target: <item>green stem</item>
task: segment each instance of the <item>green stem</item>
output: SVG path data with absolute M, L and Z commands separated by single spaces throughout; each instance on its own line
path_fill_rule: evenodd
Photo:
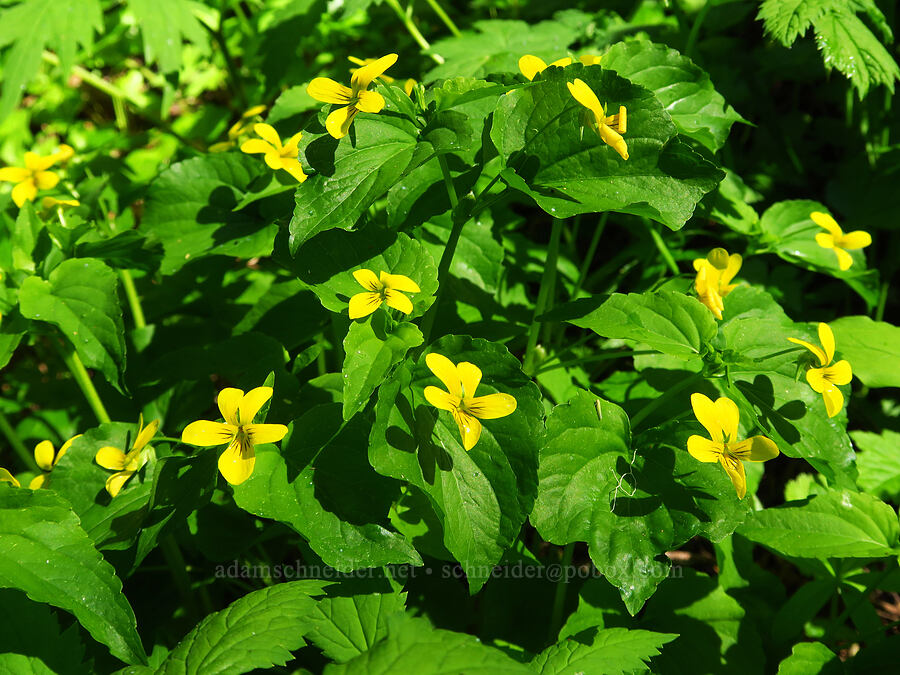
M 679 275 L 680 271 L 677 264 L 662 237 L 651 222 L 646 219 L 642 219 L 654 243 L 673 274 Z
M 12 425 L 4 414 L 0 411 L 0 430 L 7 439 L 14 450 L 19 456 L 22 462 L 31 470 L 38 471 L 40 470 L 36 462 L 32 453 L 30 453 L 19 437 Z
M 551 616 L 549 638 L 550 643 L 556 643 L 558 634 L 562 624 L 562 618 L 565 605 L 566 593 L 568 586 L 568 568 L 570 567 L 574 551 L 574 541 L 565 546 L 560 564 L 561 568 L 559 577 L 557 579 Z
M 221 20 L 218 29 L 214 30 L 207 27 L 214 40 L 221 50 L 231 82 L 231 88 L 241 101 L 242 109 L 246 109 L 249 105 L 243 85 L 234 60 L 227 45 L 226 39 L 222 31 Z
M 635 415 L 631 417 L 631 426 L 632 430 L 636 429 L 648 416 L 679 394 L 684 390 L 703 378 L 702 374 L 698 373 L 682 380 L 667 390 L 654 400 L 639 410 Z
M 830 623 L 822 638 L 822 642 L 826 642 L 857 608 L 867 601 L 869 595 L 872 591 L 877 590 L 879 585 L 894 571 L 890 560 L 888 561 L 884 571 L 867 585 L 853 603 L 847 605 L 842 613 Z
M 139 296 L 136 289 L 132 275 L 128 269 L 120 269 L 119 273 L 123 288 L 131 310 L 136 329 L 141 329 L 146 327 L 146 322 Z
M 875 312 L 875 320 L 881 322 L 883 318 L 890 285 L 888 281 L 884 281 L 881 286 L 878 300 Z
M 192 590 L 192 585 L 188 575 L 186 563 L 176 541 L 172 535 L 168 535 L 161 538 L 159 542 L 161 551 L 186 610 L 194 618 L 198 618 L 198 610 Z
M 595 362 L 642 355 L 646 355 L 658 353 L 654 350 L 617 350 L 612 352 L 559 362 L 549 366 L 543 366 L 537 370 L 535 374 L 540 374 L 554 370 L 584 363 Z
M 429 5 L 455 37 L 461 37 L 461 33 L 456 25 L 447 14 L 437 0 L 426 0 Z
M 74 348 L 70 344 L 61 345 L 61 354 L 63 359 L 82 391 L 99 422 L 108 424 L 111 420 L 104 406 L 83 363 Z
M 608 212 L 604 212 L 601 216 L 598 224 L 594 231 L 586 254 L 579 272 L 578 279 L 572 291 L 571 298 L 576 299 L 585 281 L 592 262 L 594 258 L 601 237 L 606 225 L 608 217 Z
M 534 352 L 537 342 L 541 323 L 537 319 L 543 312 L 552 287 L 554 283 L 557 265 L 559 243 L 564 221 L 559 219 L 553 219 L 549 245 L 539 291 L 534 310 L 531 324 L 529 331 L 523 367 L 524 372 L 529 376 L 534 375 Z
M 698 39 L 700 29 L 709 11 L 712 3 L 707 2 L 698 13 L 691 27 L 686 43 L 684 54 L 686 57 L 691 58 Z
M 420 47 L 425 51 L 429 51 L 431 47 L 430 43 L 426 39 L 419 30 L 413 21 L 409 12 L 404 11 L 397 0 L 385 0 L 385 3 L 392 8 L 407 30 Z M 438 64 L 444 63 L 444 59 L 440 55 L 429 52 L 429 56 Z

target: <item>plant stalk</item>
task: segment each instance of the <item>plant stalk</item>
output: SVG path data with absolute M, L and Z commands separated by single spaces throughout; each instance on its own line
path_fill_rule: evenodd
M 429 51 L 431 46 L 415 24 L 410 13 L 402 8 L 397 0 L 385 0 L 385 4 L 391 7 L 395 13 L 404 25 L 407 30 L 423 51 Z M 444 59 L 440 55 L 429 52 L 429 56 L 438 64 L 444 63 Z
M 30 470 L 39 471 L 40 470 L 32 454 L 28 450 L 5 415 L 0 411 L 0 430 L 10 443 L 10 445 L 22 461 Z
M 554 284 L 557 265 L 559 242 L 565 220 L 553 219 L 547 256 L 530 328 L 525 353 L 523 369 L 527 376 L 534 376 L 534 351 L 536 347 L 541 324 L 537 319 L 543 312 L 550 294 L 550 290 Z
M 435 0 L 426 0 L 429 5 L 450 31 L 455 37 L 461 37 L 461 32 L 440 4 Z
M 119 273 L 123 288 L 131 310 L 136 329 L 141 329 L 147 326 L 141 303 L 140 298 L 137 292 L 132 275 L 128 269 L 120 269 Z
M 565 605 L 566 593 L 568 586 L 568 571 L 573 557 L 574 549 L 574 541 L 564 546 L 562 558 L 560 565 L 560 574 L 556 582 L 556 586 L 555 591 L 548 637 L 551 643 L 556 643 L 558 634 L 562 624 L 562 618 Z
M 62 358 L 81 389 L 89 405 L 100 423 L 107 423 L 112 422 L 99 396 L 83 363 L 72 345 L 66 344 L 60 348 Z
M 638 427 L 648 416 L 681 392 L 703 378 L 702 374 L 697 373 L 689 377 L 684 379 L 667 390 L 654 400 L 639 410 L 631 419 L 631 425 L 632 431 Z

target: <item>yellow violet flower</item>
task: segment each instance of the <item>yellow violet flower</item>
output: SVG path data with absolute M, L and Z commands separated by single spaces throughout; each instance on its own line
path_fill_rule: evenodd
M 693 261 L 693 267 L 697 273 L 694 286 L 701 302 L 709 308 L 717 319 L 721 320 L 724 309 L 723 299 L 738 285 L 730 283 L 742 266 L 742 256 L 738 254 L 730 254 L 723 248 L 715 248 L 704 258 L 698 258 Z
M 218 395 L 217 404 L 225 422 L 195 421 L 188 425 L 182 433 L 182 442 L 203 447 L 228 444 L 227 448 L 219 458 L 218 467 L 224 478 L 232 485 L 239 485 L 249 478 L 255 466 L 255 445 L 280 441 L 288 432 L 287 426 L 280 424 L 254 424 L 253 419 L 265 403 L 272 397 L 273 388 L 261 386 L 251 390 L 245 394 L 243 390 L 235 388 L 224 388 Z
M 367 89 L 375 78 L 382 77 L 384 72 L 397 61 L 398 54 L 392 53 L 378 59 L 356 70 L 353 74 L 349 88 L 329 78 L 319 77 L 313 79 L 307 87 L 307 93 L 314 99 L 325 103 L 338 104 L 343 106 L 331 112 L 326 119 L 326 128 L 332 137 L 339 139 L 347 134 L 357 112 L 378 113 L 384 108 L 385 102 L 381 94 Z
M 627 128 L 627 112 L 625 106 L 620 106 L 618 115 L 607 116 L 596 95 L 584 81 L 576 78 L 574 83 L 567 83 L 568 88 L 573 97 L 582 105 L 588 109 L 593 116 L 591 126 L 604 142 L 611 147 L 626 161 L 629 157 L 626 143 L 621 134 L 625 133 Z
M 370 58 L 362 59 L 352 56 L 348 56 L 348 60 L 357 65 L 362 67 L 374 63 L 377 59 Z M 411 96 L 413 90 L 417 82 L 415 79 L 409 78 L 404 81 L 403 85 L 403 89 L 407 96 Z M 396 80 L 389 76 L 382 74 L 375 79 L 381 80 L 384 84 L 393 84 Z M 359 70 L 359 68 L 352 68 L 348 71 L 352 74 Z
M 696 418 L 705 428 L 710 435 L 710 439 L 694 434 L 688 438 L 687 449 L 694 458 L 705 463 L 720 462 L 735 487 L 739 500 L 744 498 L 746 491 L 746 477 L 742 461 L 763 462 L 778 456 L 779 452 L 777 446 L 772 440 L 760 435 L 738 442 L 739 411 L 736 404 L 727 397 L 720 397 L 714 402 L 702 393 L 694 393 L 691 397 L 691 404 Z
M 513 396 L 503 393 L 498 393 L 477 397 L 473 396 L 482 377 L 482 371 L 472 363 L 464 362 L 455 365 L 445 356 L 435 353 L 429 353 L 426 357 L 426 365 L 441 381 L 447 389 L 447 392 L 435 386 L 429 386 L 424 389 L 424 396 L 429 403 L 439 409 L 449 411 L 458 426 L 464 449 L 468 451 L 476 444 L 480 437 L 483 428 L 478 419 L 494 419 L 507 416 L 516 410 L 517 402 Z
M 548 64 L 538 57 L 530 54 L 525 54 L 519 59 L 518 64 L 520 71 L 529 81 L 533 81 L 534 77 L 539 73 L 544 71 L 547 67 L 551 66 L 566 67 L 574 62 L 571 57 L 564 57 L 552 62 Z M 578 60 L 586 66 L 597 64 L 601 61 L 601 56 L 587 55 L 579 56 Z
M 139 418 L 138 431 L 131 449 L 127 454 L 121 449 L 111 446 L 100 447 L 95 456 L 95 461 L 103 468 L 117 472 L 107 479 L 105 486 L 111 497 L 115 498 L 130 479 L 146 462 L 148 457 L 144 450 L 148 443 L 155 435 L 159 427 L 159 420 L 154 420 L 144 428 L 143 424 L 142 414 Z
M 0 467 L 0 483 L 6 482 L 9 483 L 14 487 L 21 487 L 19 482 L 7 469 Z
M 61 144 L 54 153 L 49 156 L 54 159 L 54 163 L 65 164 L 74 156 L 75 152 L 73 148 L 66 144 Z
M 52 443 L 48 440 L 41 441 L 35 448 L 34 453 L 36 462 L 43 472 L 35 477 L 29 484 L 29 488 L 33 490 L 39 489 L 45 485 L 51 471 L 68 450 L 71 445 L 82 434 L 78 434 L 65 442 L 56 454 Z
M 847 251 L 865 248 L 872 243 L 871 235 L 867 232 L 860 230 L 850 232 L 845 234 L 832 216 L 822 212 L 811 212 L 810 217 L 815 224 L 829 231 L 826 233 L 819 233 L 814 236 L 819 246 L 828 249 L 833 249 L 837 257 L 840 270 L 845 271 L 851 267 L 853 260 Z
M 251 139 L 244 142 L 240 148 L 242 152 L 249 154 L 264 154 L 264 160 L 269 167 L 274 170 L 282 169 L 288 172 L 300 183 L 304 182 L 307 178 L 298 159 L 298 145 L 302 136 L 301 132 L 294 134 L 284 146 L 277 132 L 271 125 L 263 123 L 256 123 L 253 128 L 255 132 L 262 139 Z
M 241 118 L 230 127 L 227 132 L 227 136 L 228 140 L 214 144 L 209 147 L 209 151 L 213 153 L 223 152 L 233 147 L 241 137 L 247 135 L 249 131 L 251 120 L 260 116 L 267 109 L 267 105 L 256 105 L 242 113 Z
M 364 268 L 353 272 L 354 277 L 360 285 L 368 290 L 352 296 L 349 302 L 349 318 L 354 319 L 365 317 L 374 312 L 384 303 L 406 314 L 413 312 L 413 306 L 411 302 L 403 293 L 420 293 L 420 287 L 407 276 L 380 271 L 380 275 L 376 276 L 373 271 Z
M 41 205 L 43 209 L 48 210 L 58 206 L 60 207 L 64 206 L 75 207 L 80 206 L 80 201 L 73 199 L 64 199 L 48 196 L 42 198 Z
M 21 208 L 26 201 L 33 201 L 39 190 L 53 188 L 58 184 L 60 179 L 58 173 L 46 170 L 59 161 L 55 155 L 43 157 L 33 152 L 25 152 L 25 167 L 8 167 L 0 168 L 0 181 L 12 182 L 17 183 L 12 191 L 12 198 L 16 205 Z
M 804 347 L 814 354 L 820 367 L 808 369 L 806 376 L 808 383 L 815 392 L 822 394 L 828 417 L 833 417 L 839 413 L 843 406 L 844 400 L 843 395 L 836 385 L 848 385 L 852 379 L 852 370 L 848 361 L 842 360 L 832 364 L 835 351 L 835 342 L 833 333 L 828 324 L 819 322 L 818 327 L 818 335 L 822 348 L 805 341 L 795 338 L 788 338 L 788 340 Z

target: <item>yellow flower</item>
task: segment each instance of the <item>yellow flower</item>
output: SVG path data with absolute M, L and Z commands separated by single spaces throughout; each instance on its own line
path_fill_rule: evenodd
M 73 199 L 61 199 L 49 196 L 42 198 L 41 205 L 43 209 L 48 210 L 58 206 L 66 206 L 75 207 L 80 206 L 80 201 Z
M 54 163 L 65 164 L 74 156 L 75 152 L 73 148 L 66 144 L 61 144 L 54 153 L 49 156 L 54 159 Z
M 413 91 L 417 83 L 416 79 L 408 78 L 404 83 L 403 87 L 404 91 L 407 95 L 411 97 Z
M 368 66 L 377 60 L 373 58 L 367 58 L 363 59 L 353 56 L 347 56 L 348 60 L 360 67 Z M 374 78 L 380 80 L 386 84 L 394 83 L 395 79 L 386 75 L 382 74 Z M 350 68 L 349 71 L 351 75 L 357 72 L 361 68 Z
M 441 381 L 447 389 L 446 391 L 434 386 L 425 387 L 424 394 L 427 401 L 436 408 L 450 412 L 459 429 L 464 449 L 468 451 L 476 444 L 480 437 L 482 426 L 478 419 L 494 419 L 504 417 L 514 412 L 517 406 L 517 400 L 509 394 L 497 393 L 479 397 L 474 396 L 477 387 L 481 380 L 482 371 L 472 363 L 464 362 L 455 365 L 445 356 L 435 353 L 429 353 L 426 357 L 426 365 Z
M 724 248 L 715 248 L 704 258 L 698 258 L 693 261 L 693 266 L 697 273 L 695 280 L 695 289 L 701 302 L 709 308 L 717 319 L 721 320 L 724 309 L 723 299 L 738 285 L 730 283 L 742 266 L 742 256 L 738 254 L 729 255 Z
M 709 433 L 711 440 L 698 435 L 693 435 L 688 438 L 687 449 L 695 459 L 705 463 L 720 462 L 735 487 L 739 499 L 743 499 L 746 492 L 746 478 L 742 461 L 763 462 L 778 456 L 779 452 L 777 446 L 772 440 L 760 435 L 741 441 L 737 441 L 739 418 L 739 411 L 736 404 L 727 397 L 720 397 L 715 402 L 699 392 L 691 395 L 691 404 L 696 417 Z
M 34 200 L 39 189 L 50 189 L 56 186 L 60 179 L 57 173 L 47 170 L 57 162 L 58 158 L 54 155 L 43 157 L 33 152 L 25 152 L 25 168 L 13 167 L 7 167 L 0 169 L 0 180 L 17 183 L 12 191 L 12 199 L 18 207 L 22 207 L 25 202 Z
M 354 279 L 368 291 L 353 295 L 349 302 L 349 318 L 355 319 L 367 316 L 375 311 L 383 303 L 406 314 L 412 313 L 413 309 L 412 302 L 401 292 L 412 293 L 420 293 L 420 288 L 416 283 L 406 276 L 397 274 L 389 274 L 380 270 L 380 277 L 376 276 L 373 271 L 364 268 L 353 272 Z
M 845 233 L 831 215 L 820 212 L 812 212 L 809 217 L 819 226 L 826 229 L 829 233 L 818 233 L 815 237 L 817 243 L 822 247 L 828 249 L 833 249 L 837 257 L 840 270 L 845 271 L 851 267 L 853 260 L 847 251 L 865 248 L 872 243 L 871 235 L 867 232 L 861 230 Z
M 353 73 L 349 88 L 329 78 L 318 77 L 313 79 L 307 87 L 307 93 L 316 100 L 326 103 L 339 104 L 343 106 L 331 112 L 326 119 L 326 128 L 331 136 L 340 139 L 347 134 L 357 112 L 378 113 L 384 108 L 385 102 L 380 93 L 368 91 L 368 87 L 375 78 L 382 77 L 384 72 L 397 61 L 398 55 L 393 53 L 378 59 L 360 68 Z
M 264 154 L 264 159 L 267 165 L 274 170 L 282 169 L 288 172 L 300 183 L 304 182 L 307 178 L 298 159 L 298 145 L 303 133 L 299 132 L 291 137 L 287 144 L 283 145 L 276 130 L 270 125 L 262 123 L 256 123 L 253 128 L 256 134 L 264 140 L 251 139 L 244 142 L 241 146 L 241 151 L 248 154 Z
M 253 419 L 265 403 L 271 398 L 274 390 L 270 387 L 261 386 L 246 393 L 239 389 L 231 388 L 222 389 L 217 400 L 219 409 L 225 422 L 195 421 L 188 425 L 182 433 L 182 442 L 204 447 L 228 444 L 227 448 L 219 458 L 218 467 L 224 478 L 232 485 L 239 485 L 248 479 L 253 471 L 255 463 L 255 445 L 280 441 L 288 431 L 287 426 L 280 424 L 253 424 Z
M 585 82 L 580 79 L 575 79 L 574 83 L 567 83 L 569 91 L 578 102 L 589 110 L 593 117 L 590 121 L 591 126 L 604 142 L 615 150 L 624 160 L 628 159 L 627 144 L 620 134 L 625 134 L 627 126 L 627 112 L 625 106 L 620 106 L 618 115 L 607 116 L 603 107 L 595 94 Z
M 0 467 L 0 483 L 6 482 L 10 484 L 15 487 L 21 487 L 19 482 L 7 469 Z
M 147 462 L 148 456 L 143 450 L 156 433 L 159 427 L 159 420 L 154 420 L 144 428 L 141 414 L 139 421 L 137 434 L 130 450 L 127 454 L 121 449 L 111 446 L 100 447 L 95 456 L 95 461 L 103 468 L 117 472 L 107 479 L 105 486 L 111 497 L 115 498 L 130 479 Z
M 209 147 L 209 151 L 213 153 L 223 152 L 233 147 L 240 138 L 248 134 L 251 120 L 262 114 L 268 107 L 264 105 L 256 105 L 242 113 L 241 118 L 231 126 L 227 132 L 228 141 L 216 143 Z
M 826 323 L 818 323 L 818 335 L 822 348 L 797 338 L 787 338 L 792 342 L 803 346 L 815 355 L 820 367 L 816 368 L 809 368 L 806 375 L 808 382 L 815 392 L 822 394 L 828 417 L 833 417 L 838 414 L 843 406 L 844 401 L 843 396 L 837 385 L 847 385 L 852 379 L 852 370 L 848 361 L 844 360 L 831 364 L 835 351 L 835 342 L 832 330 Z
M 60 448 L 58 453 L 55 453 L 53 445 L 49 440 L 45 440 L 37 444 L 34 451 L 35 460 L 43 473 L 36 476 L 29 484 L 29 488 L 33 490 L 39 489 L 45 485 L 51 471 L 68 450 L 71 445 L 82 434 L 78 434 L 65 442 Z
M 564 67 L 570 65 L 574 60 L 570 57 L 563 57 L 549 64 L 545 63 L 542 59 L 533 55 L 527 54 L 519 58 L 518 65 L 521 73 L 531 82 L 537 74 L 543 71 L 550 66 Z M 579 57 L 578 60 L 586 66 L 597 64 L 601 61 L 601 57 L 587 54 Z

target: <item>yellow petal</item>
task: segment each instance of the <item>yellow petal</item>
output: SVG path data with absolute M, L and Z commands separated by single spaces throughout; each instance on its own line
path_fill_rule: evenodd
M 599 115 L 601 124 L 605 117 L 605 113 L 600 103 L 595 94 L 585 82 L 576 78 L 573 83 L 567 83 L 567 87 L 574 98 L 582 105 L 592 111 L 595 115 Z
M 276 130 L 271 125 L 264 123 L 255 123 L 253 127 L 254 132 L 264 140 L 271 144 L 276 150 L 280 151 L 282 148 L 281 140 Z
M 529 81 L 533 80 L 536 75 L 546 69 L 547 65 L 543 60 L 538 57 L 528 54 L 521 56 L 518 62 L 518 66 L 520 71 Z
M 262 113 L 267 109 L 267 105 L 257 105 L 248 109 L 242 114 L 242 118 L 247 118 L 256 116 Z
M 349 105 L 337 109 L 331 112 L 326 119 L 326 129 L 331 136 L 338 139 L 343 138 L 348 132 L 354 118 L 358 111 L 356 107 Z
M 462 392 L 460 378 L 456 367 L 447 357 L 431 351 L 426 357 L 426 364 L 433 374 L 439 378 L 450 394 L 458 398 L 462 398 Z
M 694 286 L 700 300 L 713 314 L 718 319 L 722 319 L 722 311 L 724 307 L 722 299 L 717 290 L 718 286 L 719 273 L 707 260 L 703 259 L 699 267 L 695 280 Z
M 601 62 L 601 56 L 592 55 L 588 54 L 583 55 L 579 56 L 579 61 L 586 66 L 598 64 Z
M 796 338 L 787 338 L 791 342 L 803 346 L 815 355 L 820 365 L 824 366 L 828 361 L 826 353 L 819 347 L 803 340 Z
M 503 393 L 496 393 L 465 400 L 465 409 L 474 416 L 481 419 L 495 419 L 504 417 L 514 412 L 517 406 L 517 401 L 513 396 Z
M 37 490 L 43 487 L 47 480 L 48 474 L 42 473 L 32 479 L 29 484 L 29 489 L 33 490 Z
M 372 61 L 372 59 L 365 60 L 358 57 L 352 55 L 348 55 L 347 59 L 352 63 L 358 66 L 363 66 Z
M 367 89 L 369 85 L 373 80 L 381 75 L 397 61 L 398 57 L 397 53 L 391 53 L 376 60 L 360 68 L 352 75 L 351 82 L 351 88 L 354 93 Z
M 272 145 L 261 139 L 250 139 L 241 143 L 240 150 L 247 154 L 274 153 L 278 153 Z
M 11 484 L 15 487 L 21 487 L 19 482 L 9 471 L 4 468 L 0 467 L 0 483 L 7 482 Z
M 255 445 L 267 443 L 274 443 L 283 439 L 288 430 L 287 426 L 280 424 L 251 424 L 243 426 L 248 436 L 251 444 Z
M 729 450 L 743 461 L 762 462 L 778 457 L 779 451 L 776 444 L 771 440 L 763 436 L 758 435 L 742 441 L 729 445 Z
M 743 499 L 746 493 L 746 480 L 745 471 L 742 462 L 722 454 L 720 461 L 722 465 L 732 482 L 736 490 L 737 495 L 739 499 Z
M 625 106 L 621 105 L 619 109 L 617 124 L 617 131 L 621 134 L 626 133 L 627 129 L 627 111 Z
M 54 467 L 67 452 L 74 441 L 82 436 L 82 434 L 77 434 L 66 441 L 62 446 L 56 456 L 53 463 Z
M 844 402 L 844 398 L 842 393 L 836 386 L 832 385 L 821 391 L 823 397 L 827 414 L 829 418 L 836 416 L 842 409 Z
M 707 431 L 713 441 L 719 443 L 723 442 L 722 423 L 719 417 L 720 413 L 718 408 L 714 402 L 705 395 L 701 393 L 695 393 L 691 395 L 691 404 L 696 418 Z
M 302 138 L 302 132 L 298 132 L 292 136 L 284 146 L 282 152 L 282 157 L 290 157 L 297 160 L 299 143 Z
M 287 171 L 298 183 L 302 183 L 309 177 L 303 170 L 302 166 L 298 159 L 291 159 L 281 158 L 281 169 Z
M 248 479 L 252 473 L 255 465 L 255 451 L 248 439 L 241 440 L 236 437 L 218 459 L 218 469 L 229 484 L 239 485 Z
M 810 217 L 813 222 L 819 226 L 827 230 L 836 238 L 842 236 L 842 229 L 831 215 L 826 213 L 816 211 L 811 213 Z
M 812 389 L 818 393 L 822 393 L 828 387 L 832 386 L 825 378 L 826 368 L 810 368 L 806 374 L 806 378 Z
M 324 103 L 341 104 L 349 103 L 352 96 L 351 89 L 329 78 L 317 77 L 312 80 L 307 88 L 307 93 L 314 99 Z
M 26 201 L 33 201 L 37 194 L 37 188 L 33 180 L 29 179 L 14 186 L 12 193 L 12 197 L 14 202 L 18 207 L 22 207 Z
M 181 439 L 183 443 L 204 447 L 219 445 L 230 442 L 238 429 L 234 426 L 224 423 L 201 420 L 190 423 L 183 431 Z
M 371 292 L 377 292 L 381 291 L 384 285 L 375 274 L 374 272 L 368 269 L 363 268 L 353 272 L 352 274 L 359 284 Z M 384 276 L 384 272 L 382 272 L 382 277 Z
M 28 179 L 31 177 L 32 173 L 29 169 L 16 167 L 5 167 L 0 169 L 0 181 L 19 183 Z
M 871 245 L 872 241 L 871 235 L 867 232 L 861 230 L 857 230 L 844 235 L 839 242 L 841 248 L 849 250 L 854 250 L 863 248 Z
M 474 417 L 464 412 L 457 410 L 452 410 L 452 415 L 458 426 L 460 433 L 464 450 L 469 451 L 476 444 L 480 437 L 482 429 L 481 423 Z
M 688 438 L 687 445 L 688 452 L 697 460 L 705 463 L 718 462 L 722 454 L 721 444 L 698 435 L 693 435 Z
M 626 161 L 629 157 L 626 142 L 620 134 L 607 125 L 598 123 L 599 133 L 602 140 L 611 147 Z
M 71 159 L 75 153 L 74 148 L 66 144 L 61 144 L 54 153 L 49 156 L 53 159 L 53 163 L 64 163 Z
M 223 142 L 219 142 L 209 146 L 207 150 L 211 153 L 221 153 L 229 150 L 234 146 L 234 142 L 230 141 Z
M 818 245 L 824 248 L 829 249 L 834 248 L 835 244 L 835 239 L 833 235 L 826 233 L 818 233 L 815 235 L 815 239 Z
M 407 96 L 411 96 L 412 93 L 416 85 L 416 79 L 409 78 L 404 82 L 403 89 Z
M 835 342 L 832 330 L 827 323 L 821 322 L 818 325 L 818 335 L 826 358 L 822 365 L 825 365 L 831 362 L 834 356 L 835 348 Z
M 53 468 L 54 462 L 54 448 L 52 444 L 49 440 L 44 440 L 37 444 L 34 450 L 34 455 L 37 465 L 44 471 L 49 471 Z
M 825 369 L 825 378 L 834 385 L 845 385 L 850 383 L 852 379 L 852 370 L 849 362 L 844 359 L 833 364 L 829 367 Z
M 122 450 L 111 446 L 104 446 L 99 449 L 94 457 L 97 464 L 106 469 L 116 471 L 120 471 L 124 469 L 126 465 L 126 455 Z
M 384 287 L 410 293 L 416 293 L 420 292 L 420 287 L 407 276 L 396 274 L 390 274 L 381 270 L 380 275 L 380 282 Z
M 59 175 L 54 172 L 47 171 L 36 172 L 34 177 L 36 185 L 39 189 L 44 190 L 51 189 L 59 183 L 60 179 Z
M 424 396 L 428 403 L 439 409 L 451 411 L 455 410 L 459 408 L 460 401 L 459 397 L 453 396 L 447 392 L 435 386 L 427 386 L 424 390 Z
M 563 57 L 550 63 L 548 67 L 551 66 L 560 67 L 564 67 L 569 65 L 573 62 L 571 57 Z
M 719 281 L 720 291 L 720 295 L 725 296 L 728 292 L 722 292 L 723 288 L 727 288 L 733 278 L 734 278 L 741 268 L 742 264 L 742 256 L 739 254 L 733 254 L 728 256 L 726 266 L 721 272 Z
M 385 106 L 385 101 L 382 95 L 373 91 L 364 91 L 361 92 L 355 105 L 359 111 L 369 113 L 379 113 Z
M 236 388 L 225 388 L 218 394 L 217 403 L 220 411 L 226 423 L 236 427 L 240 423 L 237 416 L 238 408 L 244 395 L 244 391 Z
M 107 480 L 105 486 L 107 491 L 114 499 L 120 492 L 129 479 L 134 475 L 135 471 L 121 471 L 110 476 Z
M 739 418 L 739 410 L 736 404 L 730 399 L 726 397 L 721 397 L 716 400 L 715 405 L 719 423 L 727 441 L 732 442 L 736 440 L 738 434 Z
M 140 429 L 137 437 L 132 445 L 132 449 L 138 452 L 143 449 L 156 434 L 160 424 L 159 420 L 154 420 L 144 428 Z
M 264 154 L 264 161 L 271 169 L 276 170 L 280 170 L 282 167 L 282 157 L 277 151 L 273 150 Z
M 42 157 L 36 153 L 32 152 L 25 152 L 25 162 L 26 168 L 36 172 L 39 171 L 44 171 L 49 168 L 56 162 L 52 155 Z
M 384 302 L 390 307 L 398 310 L 406 314 L 410 314 L 413 310 L 413 306 L 410 300 L 404 295 L 396 290 L 386 289 L 383 291 L 384 295 Z
M 371 292 L 362 292 L 351 297 L 349 303 L 349 319 L 357 319 L 367 316 L 377 310 L 380 306 L 382 302 L 382 298 L 379 293 Z
M 241 425 L 245 425 L 252 424 L 254 418 L 265 403 L 272 397 L 273 389 L 267 386 L 261 386 L 253 389 L 246 393 L 241 400 L 239 406 L 239 420 Z
M 43 209 L 50 209 L 56 206 L 67 206 L 76 207 L 80 205 L 79 200 L 69 199 L 60 199 L 48 196 L 41 199 L 41 205 Z
M 835 246 L 834 251 L 837 255 L 839 268 L 840 270 L 845 271 L 852 266 L 853 260 L 849 253 L 839 247 Z
M 482 371 L 475 365 L 469 362 L 460 362 L 456 367 L 462 390 L 462 399 L 471 399 L 474 397 L 477 387 L 481 380 L 482 376 Z

